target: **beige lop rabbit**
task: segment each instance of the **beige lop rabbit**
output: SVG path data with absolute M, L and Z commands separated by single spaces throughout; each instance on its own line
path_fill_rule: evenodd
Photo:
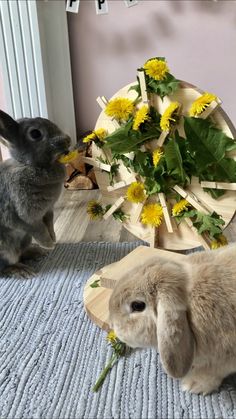
M 183 263 L 178 263 L 163 259 L 159 259 L 155 262 L 143 267 L 127 277 L 123 277 L 117 284 L 110 299 L 110 323 L 119 338 L 132 347 L 154 347 L 158 348 L 163 366 L 167 373 L 176 378 L 181 378 L 183 389 L 196 393 L 207 394 L 218 388 L 225 377 L 236 371 L 236 245 L 231 245 L 218 250 L 195 253 L 187 256 Z

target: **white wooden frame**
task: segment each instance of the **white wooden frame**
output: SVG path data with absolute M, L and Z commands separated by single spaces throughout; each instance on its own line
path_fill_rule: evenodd
M 67 21 L 64 1 L 58 0 L 50 1 L 24 0 L 8 1 L 0 0 L 0 12 L 1 16 L 0 33 L 1 70 L 3 78 L 6 107 L 4 110 L 15 118 L 40 116 L 50 119 L 59 125 L 61 129 L 70 135 L 74 144 L 76 140 L 76 133 L 70 58 Z

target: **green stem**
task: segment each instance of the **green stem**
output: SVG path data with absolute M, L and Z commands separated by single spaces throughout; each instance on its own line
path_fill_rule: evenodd
M 97 392 L 103 383 L 107 375 L 115 363 L 118 359 L 116 353 L 114 353 L 108 363 L 103 370 L 95 384 L 92 390 L 94 391 L 92 392 Z

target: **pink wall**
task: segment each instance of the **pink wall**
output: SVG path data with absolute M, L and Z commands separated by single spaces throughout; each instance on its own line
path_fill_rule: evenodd
M 79 14 L 68 13 L 73 78 L 77 123 L 79 132 L 93 128 L 100 111 L 95 98 L 100 95 L 111 97 L 117 90 L 136 79 L 136 69 L 140 66 L 149 58 L 155 56 L 165 56 L 172 72 L 176 77 L 190 82 L 205 90 L 217 94 L 223 101 L 223 107 L 236 126 L 236 89 L 235 85 L 236 65 L 236 1 L 229 1 L 225 0 L 216 2 L 204 0 L 175 1 L 141 0 L 138 5 L 130 8 L 125 7 L 123 0 L 108 0 L 109 8 L 109 15 L 96 16 L 94 0 L 81 0 Z

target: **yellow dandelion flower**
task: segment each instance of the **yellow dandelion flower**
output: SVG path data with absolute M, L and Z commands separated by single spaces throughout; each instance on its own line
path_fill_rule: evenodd
M 190 207 L 191 205 L 186 199 L 182 199 L 174 205 L 172 209 L 172 214 L 173 216 L 177 216 L 185 210 L 188 209 L 189 205 Z
M 137 111 L 134 120 L 132 129 L 137 131 L 142 123 L 149 120 L 150 118 L 149 114 L 149 110 L 148 106 L 144 105 Z
M 105 112 L 108 116 L 112 117 L 118 120 L 122 120 L 127 121 L 131 114 L 133 113 L 134 109 L 134 104 L 130 99 L 126 98 L 122 98 L 118 97 L 110 101 L 109 102 L 106 107 Z
M 161 205 L 156 203 L 152 204 L 150 204 L 144 205 L 143 210 L 141 214 L 141 219 L 142 223 L 146 225 L 150 225 L 154 227 L 156 227 L 160 226 L 161 223 L 163 218 L 163 210 Z
M 109 343 L 114 344 L 117 342 L 117 337 L 114 331 L 115 330 L 111 330 L 108 334 L 106 338 Z
M 89 141 L 94 141 L 96 139 L 96 135 L 93 131 L 92 133 L 83 138 L 83 142 L 86 143 L 91 142 Z
M 164 61 L 157 59 L 151 59 L 146 62 L 143 67 L 147 75 L 158 81 L 163 80 L 166 76 L 166 75 L 169 71 L 169 69 L 165 61 Z
M 158 167 L 157 166 L 163 154 L 163 151 L 162 153 L 160 148 L 157 148 L 157 149 L 153 151 L 152 156 L 153 163 L 154 167 Z
M 145 193 L 144 184 L 140 182 L 134 182 L 128 187 L 126 195 L 128 201 L 135 203 L 140 203 L 144 201 L 146 197 Z
M 213 101 L 217 99 L 217 96 L 214 95 L 210 93 L 206 92 L 193 102 L 189 111 L 189 115 L 193 117 L 196 116 L 200 115 L 212 102 Z
M 161 118 L 160 122 L 160 126 L 162 131 L 170 131 L 171 127 L 171 124 L 176 123 L 176 116 L 174 115 L 179 108 L 180 106 L 181 105 L 177 102 L 172 102 L 167 108 L 164 112 Z
M 72 151 L 67 154 L 65 154 L 59 157 L 58 162 L 63 163 L 61 164 L 65 164 L 68 163 L 72 161 L 77 157 L 79 153 L 78 150 L 74 150 Z
M 94 200 L 93 200 L 89 202 L 87 206 L 87 212 L 90 217 L 91 220 L 101 219 L 103 215 L 104 212 L 102 207 L 100 203 Z
M 93 131 L 93 132 L 97 138 L 101 141 L 105 141 L 104 140 L 107 135 L 107 130 L 103 129 L 105 128 L 100 128 L 98 129 Z
M 217 239 L 212 241 L 211 244 L 211 249 L 214 250 L 224 246 L 228 244 L 227 238 L 222 234 L 218 236 Z
M 98 128 L 100 129 L 95 130 L 90 134 L 85 137 L 84 136 L 83 142 L 86 143 L 90 142 L 91 141 L 95 141 L 97 138 L 100 141 L 104 141 L 104 140 L 107 135 L 107 131 L 103 128 Z

